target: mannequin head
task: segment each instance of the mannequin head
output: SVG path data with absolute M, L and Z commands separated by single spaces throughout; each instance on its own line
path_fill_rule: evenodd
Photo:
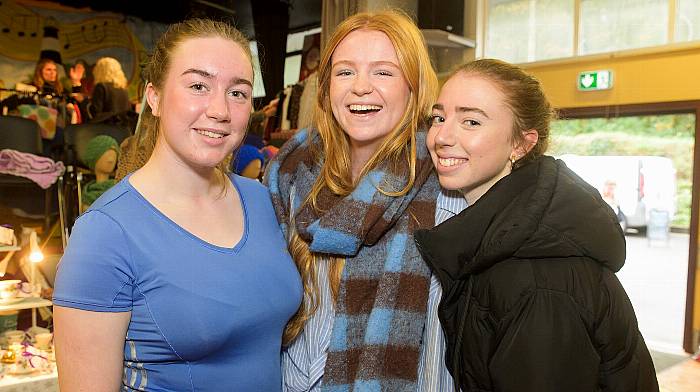
M 260 176 L 264 159 L 263 155 L 255 146 L 244 144 L 239 149 L 233 161 L 232 169 L 237 174 L 246 177 L 256 179 Z
M 118 156 L 117 151 L 113 149 L 109 149 L 103 153 L 97 161 L 96 160 L 94 171 L 98 182 L 106 180 L 115 170 Z
M 108 180 L 110 176 L 115 169 L 119 153 L 119 147 L 115 139 L 106 135 L 98 135 L 89 141 L 83 159 L 90 169 L 95 173 L 97 182 Z

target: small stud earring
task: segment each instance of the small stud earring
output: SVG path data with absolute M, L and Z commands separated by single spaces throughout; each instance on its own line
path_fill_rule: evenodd
M 514 154 L 512 154 L 509 159 L 510 163 L 512 168 L 514 164 L 517 159 L 517 156 Z

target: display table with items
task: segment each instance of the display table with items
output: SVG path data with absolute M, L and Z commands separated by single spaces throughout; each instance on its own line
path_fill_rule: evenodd
M 0 280 L 0 330 L 4 331 L 0 335 L 0 392 L 49 392 L 58 391 L 58 386 L 54 352 L 53 347 L 53 335 L 49 329 L 38 327 L 36 314 L 39 309 L 46 313 L 45 308 L 52 307 L 52 302 L 40 297 L 41 285 L 36 275 L 36 264 L 41 260 L 30 251 L 29 262 L 30 282 L 24 282 L 10 279 Z M 32 326 L 26 330 L 17 330 L 17 316 L 18 310 L 31 309 L 32 313 Z M 0 246 L 0 252 L 9 253 L 19 250 L 16 239 L 12 238 L 7 245 Z M 0 264 L 0 268 L 3 276 L 7 261 L 4 257 Z M 34 233 L 31 240 L 32 248 L 36 247 L 36 239 Z
M 53 337 L 49 330 L 35 325 L 26 331 L 16 330 L 4 331 L 0 337 L 0 392 L 41 392 L 58 391 L 57 377 L 52 338 Z M 35 313 L 37 308 L 52 306 L 51 301 L 36 297 L 15 297 L 10 300 L 0 299 L 0 312 L 25 309 L 31 309 Z M 11 282 L 16 286 L 27 285 L 16 281 L 0 281 L 0 295 L 6 291 L 4 282 Z

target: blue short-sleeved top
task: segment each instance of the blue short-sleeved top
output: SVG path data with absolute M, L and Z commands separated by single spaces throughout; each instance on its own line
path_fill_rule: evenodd
M 239 243 L 232 248 L 215 246 L 191 234 L 161 213 L 130 185 L 128 176 L 103 195 L 77 220 L 66 251 L 58 267 L 53 301 L 56 305 L 98 312 L 132 312 L 124 348 L 124 373 L 122 390 L 158 391 L 272 391 L 281 389 L 280 360 L 281 336 L 286 323 L 298 308 L 302 295 L 301 280 L 288 252 L 266 189 L 255 181 L 232 175 L 231 180 L 240 194 L 245 218 L 245 231 Z

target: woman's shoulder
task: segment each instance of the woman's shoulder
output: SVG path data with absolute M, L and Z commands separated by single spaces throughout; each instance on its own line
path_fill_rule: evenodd
M 258 195 L 263 193 L 267 194 L 267 188 L 261 183 L 257 180 L 238 175 L 234 173 L 229 173 L 228 175 L 233 184 L 235 184 L 238 190 L 243 193 L 246 194 Z
M 311 128 L 306 128 L 299 131 L 293 136 L 280 148 L 275 157 L 268 165 L 265 177 L 265 183 L 269 185 L 273 191 L 275 187 L 280 181 L 280 176 L 289 179 L 288 175 L 293 177 L 301 170 L 310 170 L 315 166 L 316 158 L 314 154 L 315 148 L 313 148 L 319 141 L 318 132 Z
M 89 210 L 108 210 L 114 208 L 114 203 L 120 200 L 125 195 L 129 193 L 133 190 L 128 181 L 128 175 L 127 177 L 119 181 L 106 191 L 90 206 Z
M 272 203 L 270 194 L 267 187 L 257 180 L 248 178 L 232 173 L 229 176 L 233 184 L 235 184 L 237 190 L 240 194 L 240 196 L 249 207 L 269 209 L 272 210 Z
M 87 210 L 85 214 L 93 211 L 97 211 L 113 220 L 122 224 L 127 224 L 131 221 L 143 221 L 147 215 L 143 213 L 147 207 L 147 203 L 141 201 L 142 197 L 128 181 L 129 176 L 127 176 L 103 193 Z
M 304 128 L 295 133 L 290 139 L 285 142 L 279 150 L 274 161 L 279 162 L 284 162 L 289 159 L 293 159 L 297 156 L 307 154 L 311 145 L 317 142 L 318 138 L 319 138 L 318 133 L 314 128 Z

